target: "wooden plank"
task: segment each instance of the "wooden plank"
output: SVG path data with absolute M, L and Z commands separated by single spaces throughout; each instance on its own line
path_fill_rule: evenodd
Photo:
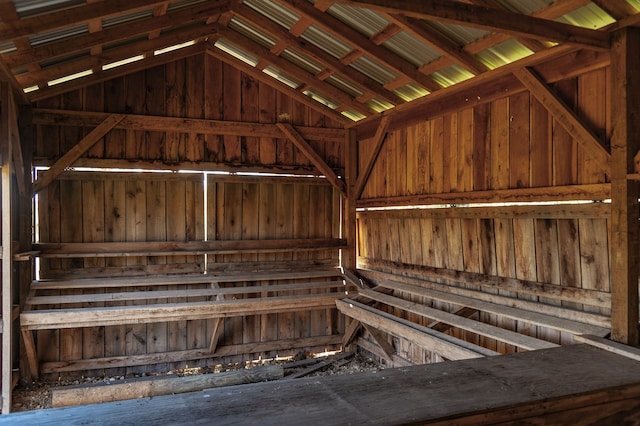
M 640 361 L 640 348 L 619 343 L 600 336 L 586 335 L 581 335 L 579 336 L 575 336 L 575 340 L 602 349 L 606 350 L 636 361 Z
M 133 355 L 117 357 L 108 357 L 91 360 L 80 360 L 68 363 L 54 362 L 46 362 L 41 365 L 43 373 L 51 373 L 108 368 L 112 367 L 143 366 L 163 363 L 186 362 L 201 359 L 208 359 L 229 357 L 241 353 L 260 353 L 290 349 L 299 349 L 313 347 L 339 347 L 343 335 L 321 336 L 303 339 L 281 340 L 260 342 L 248 344 L 225 346 L 218 346 L 215 354 L 210 354 L 208 349 L 195 349 L 177 352 L 168 352 L 156 354 Z
M 379 283 L 385 281 L 390 281 L 416 285 L 426 288 L 477 299 L 505 306 L 510 306 L 528 311 L 537 312 L 582 323 L 593 325 L 607 329 L 611 326 L 608 317 L 601 315 L 566 309 L 557 306 L 547 305 L 495 294 L 484 291 L 482 292 L 471 290 L 457 286 L 448 284 L 441 284 L 421 278 L 417 278 L 411 275 L 403 276 L 394 275 L 388 272 L 378 272 L 366 270 L 360 270 L 363 276 L 375 283 Z
M 322 250 L 346 247 L 346 241 L 341 239 L 308 238 L 310 239 L 253 240 L 190 241 L 186 242 L 176 241 L 123 242 L 91 243 L 40 243 L 35 245 L 40 257 L 49 258 L 98 257 L 123 256 L 154 256 L 210 254 L 230 254 L 248 252 L 287 252 L 293 250 Z
M 401 299 L 396 297 L 390 296 L 371 290 L 361 289 L 358 293 L 376 301 L 427 317 L 433 320 L 446 323 L 458 328 L 482 335 L 521 348 L 529 350 L 536 350 L 555 347 L 558 345 L 549 342 L 523 335 L 476 321 L 443 311 Z
M 612 166 L 611 171 L 612 189 L 611 250 L 612 314 L 612 340 L 637 346 L 639 338 L 638 324 L 639 316 L 639 308 L 638 281 L 640 258 L 638 243 L 640 232 L 638 222 L 638 197 L 640 192 L 637 182 L 627 180 L 626 175 L 635 169 L 633 158 L 640 147 L 640 127 L 638 121 L 631 118 L 640 114 L 640 105 L 636 93 L 640 90 L 639 61 L 637 55 L 632 54 L 640 44 L 640 33 L 637 28 L 629 28 L 615 32 L 612 41 L 612 92 L 611 96 L 612 118 Z
M 33 191 L 36 193 L 40 191 L 50 183 L 77 159 L 81 156 L 96 143 L 118 123 L 124 118 L 124 115 L 118 114 L 110 114 L 107 118 L 69 150 L 34 183 Z
M 128 379 L 123 381 L 112 382 L 89 385 L 59 388 L 51 389 L 52 407 L 54 408 L 119 401 L 130 399 L 145 398 L 189 392 L 203 391 L 207 389 L 228 386 L 277 380 L 284 377 L 284 368 L 280 365 L 267 365 L 256 368 L 230 371 L 211 374 L 184 376 L 157 376 L 149 378 Z
M 496 355 L 496 353 L 419 325 L 410 322 L 354 301 L 348 299 L 336 301 L 337 308 L 345 314 L 361 322 L 398 337 L 407 339 L 424 348 L 437 353 L 450 360 L 457 360 Z
M 2 201 L 0 230 L 1 232 L 2 272 L 2 367 L 1 372 L 2 394 L 2 413 L 9 413 L 11 409 L 13 387 L 11 382 L 13 366 L 13 341 L 12 337 L 13 324 L 11 320 L 12 301 L 13 293 L 12 289 L 13 277 L 13 264 L 11 252 L 13 238 L 12 231 L 12 204 L 11 171 L 12 146 L 5 141 L 6 148 L 3 148 L 0 192 Z M 3 83 L 0 87 L 2 94 L 2 103 L 5 104 L 10 97 L 8 84 Z M 4 136 L 8 130 L 8 115 L 5 108 L 0 119 Z M 30 373 L 37 376 L 38 372 L 37 368 Z M 33 365 L 32 359 L 29 364 Z
M 442 204 L 488 203 L 501 202 L 525 202 L 590 200 L 594 201 L 610 199 L 610 184 L 592 184 L 590 185 L 576 185 L 534 188 L 502 189 L 483 191 L 464 192 L 434 193 L 419 195 L 371 198 L 358 200 L 357 207 L 383 207 L 417 205 Z
M 552 91 L 540 77 L 533 71 L 527 68 L 523 68 L 513 72 L 530 91 L 532 95 L 536 97 L 563 127 L 572 135 L 579 145 L 595 159 L 600 170 L 605 173 L 610 173 L 610 164 L 611 156 L 591 130 L 590 130 L 583 124 L 575 113 L 556 95 Z
M 55 328 L 67 328 L 138 323 L 160 323 L 168 321 L 228 317 L 279 312 L 290 312 L 307 309 L 323 309 L 333 305 L 336 299 L 345 297 L 344 292 L 296 296 L 279 296 L 266 299 L 242 299 L 207 302 L 189 302 L 177 304 L 164 304 L 95 308 L 86 308 L 28 311 L 21 314 L 22 327 L 29 330 Z M 164 329 L 157 329 L 156 336 L 160 339 Z

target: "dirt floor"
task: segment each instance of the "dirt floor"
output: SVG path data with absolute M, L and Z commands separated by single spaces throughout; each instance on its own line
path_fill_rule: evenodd
M 197 374 L 206 374 L 237 370 L 244 368 L 251 368 L 267 364 L 281 364 L 285 372 L 285 377 L 300 375 L 304 377 L 352 374 L 362 372 L 379 370 L 385 368 L 372 359 L 361 354 L 356 354 L 341 358 L 338 356 L 312 357 L 302 359 L 288 360 L 254 363 L 222 365 L 218 364 L 202 368 L 194 368 L 147 374 L 141 376 L 176 375 L 181 376 Z M 64 386 L 88 384 L 93 384 L 103 382 L 114 382 L 125 379 L 124 375 L 113 377 L 85 377 L 81 379 L 51 382 L 38 381 L 27 385 L 18 386 L 13 392 L 13 412 L 25 411 L 51 408 L 51 394 L 50 389 Z

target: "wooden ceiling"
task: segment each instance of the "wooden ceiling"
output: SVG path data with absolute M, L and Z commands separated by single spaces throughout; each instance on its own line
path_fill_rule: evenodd
M 407 0 L 227 0 L 14 0 L 0 2 L 0 68 L 24 102 L 32 102 L 106 80 L 193 55 L 207 54 L 219 59 L 313 107 L 346 123 L 379 116 L 382 111 L 409 103 L 419 98 L 426 99 L 463 82 L 478 80 L 501 69 L 511 73 L 510 66 L 520 60 L 526 65 L 578 52 L 608 54 L 611 30 L 640 23 L 640 0 L 533 0 L 526 2 L 514 0 L 433 0 L 422 2 Z

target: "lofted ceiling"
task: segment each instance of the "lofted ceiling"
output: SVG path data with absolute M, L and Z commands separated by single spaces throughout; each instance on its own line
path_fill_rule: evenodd
M 0 5 L 0 69 L 25 102 L 32 102 L 102 81 L 193 55 L 209 54 L 315 108 L 349 123 L 376 116 L 381 112 L 433 94 L 525 58 L 550 51 L 608 51 L 610 30 L 640 24 L 640 0 L 435 0 L 425 1 L 399 0 L 172 0 L 1 0 Z

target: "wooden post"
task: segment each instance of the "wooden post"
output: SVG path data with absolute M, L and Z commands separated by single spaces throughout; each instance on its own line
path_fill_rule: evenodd
M 640 147 L 640 96 L 640 56 L 636 53 L 640 47 L 640 28 L 628 27 L 613 33 L 611 55 L 611 109 L 612 125 L 611 148 L 612 153 L 611 176 L 611 195 L 612 199 L 611 216 L 611 289 L 612 295 L 611 336 L 613 340 L 630 345 L 638 345 L 639 298 L 638 283 L 640 260 L 638 238 L 640 234 L 638 219 L 639 215 L 638 198 L 640 194 L 638 183 L 627 178 L 627 174 L 633 173 L 634 166 L 633 158 Z
M 356 230 L 356 208 L 355 181 L 357 177 L 357 147 L 356 134 L 355 130 L 351 129 L 347 131 L 346 139 L 345 170 L 345 178 L 347 189 L 347 195 L 344 199 L 345 201 L 343 209 L 343 236 L 347 241 L 347 249 L 342 251 L 342 257 L 341 266 L 345 269 L 356 269 L 357 244 Z
M 1 182 L 2 198 L 1 210 L 2 248 L 2 305 L 1 309 L 2 321 L 2 363 L 1 374 L 2 396 L 2 414 L 10 413 L 11 405 L 12 381 L 12 302 L 13 298 L 12 289 L 12 258 L 11 251 L 12 239 L 11 214 L 12 208 L 11 197 L 11 172 L 10 167 L 12 155 L 12 150 L 9 135 L 9 102 L 11 101 L 10 88 L 7 83 L 0 83 L 0 146 L 3 146 Z

